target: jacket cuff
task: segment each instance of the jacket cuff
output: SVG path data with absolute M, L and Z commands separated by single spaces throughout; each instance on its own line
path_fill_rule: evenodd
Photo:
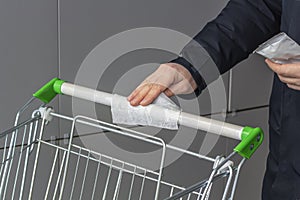
M 202 90 L 204 90 L 207 86 L 204 80 L 196 68 L 189 62 L 184 58 L 183 57 L 179 57 L 175 59 L 170 61 L 169 63 L 174 63 L 182 65 L 184 67 L 190 72 L 198 87 L 194 90 L 195 95 L 198 96 L 201 94 Z M 181 97 L 185 99 L 190 99 L 195 97 L 194 94 L 188 94 L 186 95 L 178 95 Z

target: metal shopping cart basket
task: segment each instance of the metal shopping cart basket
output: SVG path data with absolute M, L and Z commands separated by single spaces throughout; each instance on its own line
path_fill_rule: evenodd
M 0 133 L 2 147 L 1 151 L 0 180 L 0 199 L 116 199 L 144 199 L 158 199 L 205 200 L 210 199 L 215 185 L 219 182 L 222 187 L 220 199 L 233 200 L 240 170 L 246 159 L 250 158 L 263 141 L 263 133 L 260 128 L 242 127 L 182 112 L 177 124 L 202 130 L 236 139 L 241 141 L 228 156 L 220 156 L 212 158 L 190 151 L 166 144 L 163 139 L 134 130 L 84 116 L 71 117 L 58 113 L 46 105 L 58 94 L 63 94 L 107 105 L 111 103 L 111 94 L 68 83 L 56 78 L 45 85 L 33 95 L 34 97 L 18 111 L 13 128 Z M 76 123 L 114 135 L 132 139 L 137 143 L 145 143 L 157 146 L 160 150 L 160 156 L 157 162 L 159 167 L 154 170 L 142 164 L 136 164 L 134 160 L 128 161 L 115 157 L 105 153 L 86 148 L 75 143 Z M 164 164 L 166 155 L 171 150 L 208 163 L 211 170 L 207 173 L 207 177 L 191 185 L 185 186 L 164 180 Z M 68 139 L 62 143 L 48 138 L 44 133 L 48 126 L 54 119 L 64 120 L 70 124 Z M 43 102 L 41 106 L 36 107 L 31 111 L 32 105 L 36 98 Z M 232 158 L 239 154 L 240 158 L 238 163 L 232 162 Z M 29 115 L 27 120 L 20 120 L 25 117 Z

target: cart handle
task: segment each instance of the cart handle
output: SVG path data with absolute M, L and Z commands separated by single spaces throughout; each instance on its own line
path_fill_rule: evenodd
M 264 136 L 262 129 L 260 128 L 243 127 L 228 123 L 191 114 L 185 112 L 181 112 L 178 120 L 178 124 L 199 130 L 201 130 L 231 138 L 242 141 L 234 148 L 235 152 L 239 153 L 243 157 L 249 159 L 261 144 L 262 144 Z M 63 94 L 78 98 L 84 99 L 90 101 L 110 106 L 112 101 L 113 95 L 108 93 L 68 83 L 64 81 L 57 78 L 54 78 L 43 86 L 36 92 L 32 95 L 45 103 L 49 103 L 57 94 Z M 159 106 L 159 110 L 163 110 Z

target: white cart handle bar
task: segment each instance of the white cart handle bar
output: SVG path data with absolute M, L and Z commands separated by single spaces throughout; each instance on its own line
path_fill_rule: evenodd
M 181 112 L 178 120 L 178 124 L 181 125 L 199 130 L 205 131 L 241 141 L 234 149 L 235 152 L 237 152 L 242 156 L 246 158 L 250 158 L 263 141 L 263 132 L 261 128 L 252 128 L 247 126 L 243 127 L 236 125 L 191 114 L 185 112 Z M 57 94 L 63 94 L 82 99 L 109 106 L 111 105 L 113 94 L 108 93 L 68 83 L 64 81 L 57 78 L 54 78 L 32 95 L 45 103 L 49 103 Z M 159 109 L 162 113 L 163 111 L 160 107 Z M 156 115 L 152 116 L 155 120 Z

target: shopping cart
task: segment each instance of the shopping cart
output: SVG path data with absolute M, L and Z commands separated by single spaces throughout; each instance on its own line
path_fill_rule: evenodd
M 111 104 L 112 95 L 107 93 L 71 84 L 56 78 L 49 82 L 34 94 L 32 99 L 19 110 L 16 116 L 14 127 L 1 133 L 2 154 L 0 172 L 0 199 L 123 199 L 146 199 L 161 199 L 172 200 L 176 199 L 201 200 L 207 200 L 213 195 L 215 185 L 221 186 L 221 199 L 232 200 L 234 196 L 240 170 L 246 159 L 250 158 L 263 141 L 263 133 L 260 128 L 242 127 L 182 112 L 178 121 L 181 125 L 211 132 L 241 141 L 228 156 L 219 156 L 213 158 L 167 144 L 161 138 L 143 133 L 130 128 L 126 128 L 85 116 L 79 116 L 71 117 L 57 113 L 47 105 L 57 94 L 63 94 L 107 105 Z M 142 164 L 138 164 L 133 160 L 129 161 L 114 157 L 105 152 L 95 151 L 75 143 L 76 128 L 78 124 L 88 127 L 92 127 L 97 132 L 133 139 L 135 143 L 143 143 L 156 146 L 159 150 L 158 168 L 153 170 Z M 164 179 L 164 165 L 166 154 L 171 151 L 186 155 L 191 159 L 195 159 L 208 163 L 211 169 L 207 173 L 207 177 L 203 180 L 188 186 L 173 183 Z M 55 119 L 59 119 L 68 123 L 70 128 L 68 137 L 62 142 L 58 142 L 53 138 L 48 137 L 43 133 L 48 129 L 46 125 Z M 237 153 L 241 156 L 235 164 L 232 159 Z M 38 107 L 34 106 L 36 98 L 42 101 Z M 22 122 L 23 117 L 28 118 Z

